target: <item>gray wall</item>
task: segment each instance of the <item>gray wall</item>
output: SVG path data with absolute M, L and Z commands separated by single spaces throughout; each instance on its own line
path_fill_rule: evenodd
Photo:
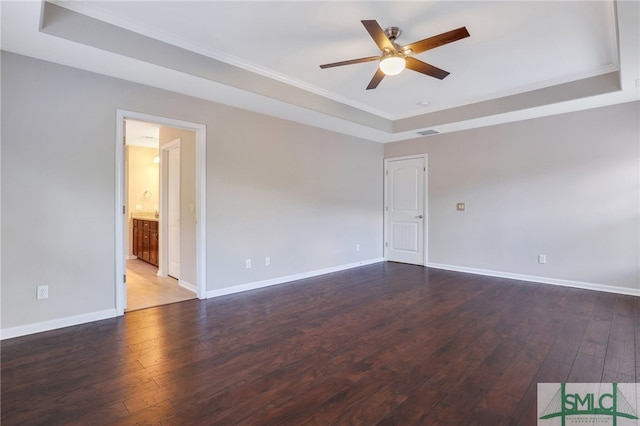
M 2 329 L 114 309 L 115 303 L 114 273 L 115 255 L 115 151 L 116 109 L 123 109 L 207 125 L 207 291 L 380 258 L 382 254 L 382 145 L 153 88 L 8 53 L 2 51 L 2 154 L 1 158 L 2 212 Z M 36 285 L 49 284 L 49 300 L 36 301 Z M 254 268 L 245 270 L 246 258 L 253 258 Z M 271 256 L 272 266 L 264 266 L 264 256 Z
M 207 291 L 375 259 L 382 256 L 382 158 L 428 153 L 429 227 L 429 259 L 430 263 L 638 289 L 640 278 L 640 128 L 639 102 L 390 144 L 386 146 L 149 87 L 3 52 L 2 57 L 2 130 L 1 181 L 2 329 L 114 309 L 115 157 L 116 109 L 124 109 L 207 125 Z M 34 299 L 36 285 L 49 284 L 50 298 L 41 302 Z M 467 204 L 466 212 L 455 212 L 456 201 Z M 547 265 L 536 263 L 539 252 L 547 255 Z M 251 258 L 255 267 L 245 270 L 246 258 Z M 272 265 L 264 266 L 264 256 L 271 256 Z
M 385 158 L 421 153 L 428 153 L 428 257 L 430 263 L 488 271 L 493 271 L 637 289 L 640 282 L 640 102 L 620 105 L 435 136 L 385 145 Z M 466 202 L 466 212 L 455 211 L 456 202 Z M 547 264 L 538 264 L 537 254 L 547 254 Z
M 383 145 L 367 142 L 301 125 L 252 114 L 250 122 L 243 117 L 228 117 L 229 125 L 221 128 L 215 137 L 220 142 L 209 152 L 213 173 L 209 189 L 215 198 L 209 198 L 209 221 L 208 234 L 210 267 L 214 274 L 210 287 L 215 289 L 292 274 L 382 257 Z M 253 269 L 245 269 L 246 258 L 253 258 Z M 271 266 L 264 267 L 265 256 L 271 256 Z M 361 251 L 355 252 L 355 245 L 360 243 Z

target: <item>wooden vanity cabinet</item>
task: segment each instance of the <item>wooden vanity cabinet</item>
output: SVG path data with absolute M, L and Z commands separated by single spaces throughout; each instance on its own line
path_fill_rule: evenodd
M 133 243 L 132 241 L 133 255 L 155 266 L 158 266 L 158 221 L 154 220 L 137 219 L 133 219 Z

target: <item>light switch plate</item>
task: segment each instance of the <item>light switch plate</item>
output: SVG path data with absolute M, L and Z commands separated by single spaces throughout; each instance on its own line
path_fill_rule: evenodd
M 462 203 L 460 202 L 456 204 L 456 209 L 459 211 L 464 211 L 465 209 L 465 203 Z

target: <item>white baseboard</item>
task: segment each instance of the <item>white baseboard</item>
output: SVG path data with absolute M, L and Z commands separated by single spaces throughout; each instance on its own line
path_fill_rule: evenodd
M 496 271 L 434 263 L 428 263 L 427 267 L 432 268 L 488 276 L 578 288 L 627 295 L 640 296 L 640 289 L 636 289 L 575 281 Z M 118 316 L 115 308 L 105 310 L 14 327 L 0 329 L 0 340 L 7 339 L 101 320 Z M 208 291 L 205 297 L 212 298 L 290 282 L 367 265 L 383 262 L 385 258 L 377 258 L 349 264 L 270 279 L 216 290 Z M 196 286 L 188 282 L 180 280 L 179 285 L 192 291 L 197 292 Z
M 197 287 L 193 284 L 183 280 L 179 280 L 178 283 L 180 286 L 197 294 Z
M 432 268 L 487 276 L 503 278 L 525 281 L 569 287 L 606 292 L 620 294 L 636 296 L 640 296 L 640 289 L 636 289 L 599 284 L 544 277 L 488 270 L 434 263 L 428 263 L 427 267 Z
M 86 323 L 115 317 L 118 315 L 115 308 L 106 310 L 94 312 L 46 321 L 8 328 L 0 330 L 0 340 L 3 340 L 16 337 L 62 328 Z
M 208 291 L 206 297 L 211 298 L 257 289 L 285 283 L 326 274 L 350 269 L 362 266 L 383 262 L 384 258 L 376 258 L 354 263 L 307 272 L 296 274 L 255 282 L 220 289 Z

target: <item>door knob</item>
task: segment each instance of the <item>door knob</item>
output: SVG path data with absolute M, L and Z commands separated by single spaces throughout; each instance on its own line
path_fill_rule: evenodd
M 423 217 L 423 215 L 417 215 L 419 216 L 415 216 L 415 218 L 422 219 Z

